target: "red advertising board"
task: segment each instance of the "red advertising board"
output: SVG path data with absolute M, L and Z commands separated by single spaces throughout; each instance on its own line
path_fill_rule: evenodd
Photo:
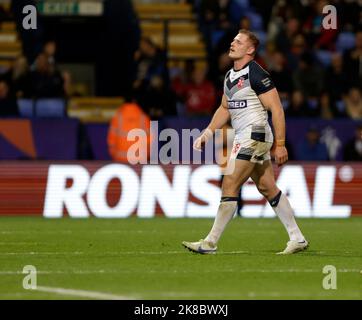
M 0 165 L 0 215 L 42 215 L 48 218 L 60 218 L 66 215 L 82 218 L 93 216 L 104 218 L 124 218 L 134 214 L 140 217 L 152 217 L 159 213 L 169 217 L 211 217 L 215 215 L 221 194 L 220 187 L 220 168 L 215 165 L 145 165 L 135 166 L 97 161 L 67 162 L 12 162 L 2 161 Z M 278 186 L 288 195 L 297 217 L 335 217 L 342 218 L 354 215 L 362 215 L 362 164 L 356 163 L 289 163 L 281 168 L 275 168 Z M 271 217 L 275 214 L 257 191 L 250 179 L 241 190 L 244 203 L 242 215 L 246 217 Z

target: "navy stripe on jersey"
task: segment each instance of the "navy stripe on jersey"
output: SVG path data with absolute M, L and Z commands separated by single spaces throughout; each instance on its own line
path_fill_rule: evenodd
M 259 95 L 268 91 L 274 88 L 275 88 L 275 86 L 268 72 L 262 68 L 259 64 L 254 61 L 251 61 L 253 62 L 249 64 L 250 84 L 252 89 L 254 90 L 257 95 Z
M 226 84 L 228 89 L 230 90 L 238 84 L 241 78 L 243 78 L 243 80 L 245 80 L 249 79 L 249 75 L 247 74 L 244 75 L 238 78 L 231 82 L 230 79 L 230 77 L 227 77 L 227 79 Z

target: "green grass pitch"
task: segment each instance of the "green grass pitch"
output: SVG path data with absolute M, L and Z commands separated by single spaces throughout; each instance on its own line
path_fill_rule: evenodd
M 288 239 L 284 228 L 277 219 L 250 219 L 236 218 L 230 223 L 219 244 L 219 252 L 214 255 L 199 255 L 189 252 L 181 246 L 181 240 L 196 241 L 205 236 L 212 224 L 212 219 L 170 219 L 164 218 L 144 219 L 134 218 L 113 220 L 91 219 L 69 219 L 50 220 L 32 217 L 5 217 L 0 219 L 0 299 L 85 299 L 93 298 L 172 299 L 362 299 L 362 218 L 340 219 L 299 219 L 298 223 L 311 244 L 307 251 L 289 256 L 278 256 L 274 253 L 283 249 Z M 21 271 L 25 265 L 34 265 L 37 270 L 37 285 L 41 288 L 51 288 L 44 290 L 25 290 L 22 285 L 24 276 Z M 326 275 L 321 271 L 325 265 L 334 265 L 337 270 L 337 290 L 324 290 L 321 283 Z M 56 293 L 50 290 L 64 290 L 77 292 L 63 291 Z

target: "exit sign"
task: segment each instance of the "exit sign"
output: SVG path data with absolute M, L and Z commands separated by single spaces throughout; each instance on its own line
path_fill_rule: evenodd
M 38 1 L 37 6 L 38 9 L 41 14 L 46 15 L 66 16 L 70 15 L 75 16 L 99 16 L 103 14 L 103 1 L 67 1 L 53 0 L 55 1 L 50 0 L 46 1 L 47 0 L 41 0 L 43 1 Z

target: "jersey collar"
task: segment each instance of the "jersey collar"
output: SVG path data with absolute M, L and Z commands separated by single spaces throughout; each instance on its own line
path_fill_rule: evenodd
M 234 72 L 238 72 L 244 69 L 253 61 L 255 60 L 250 60 L 250 61 L 246 63 L 243 67 L 237 70 L 234 68 L 234 65 L 233 68 L 232 68 Z

